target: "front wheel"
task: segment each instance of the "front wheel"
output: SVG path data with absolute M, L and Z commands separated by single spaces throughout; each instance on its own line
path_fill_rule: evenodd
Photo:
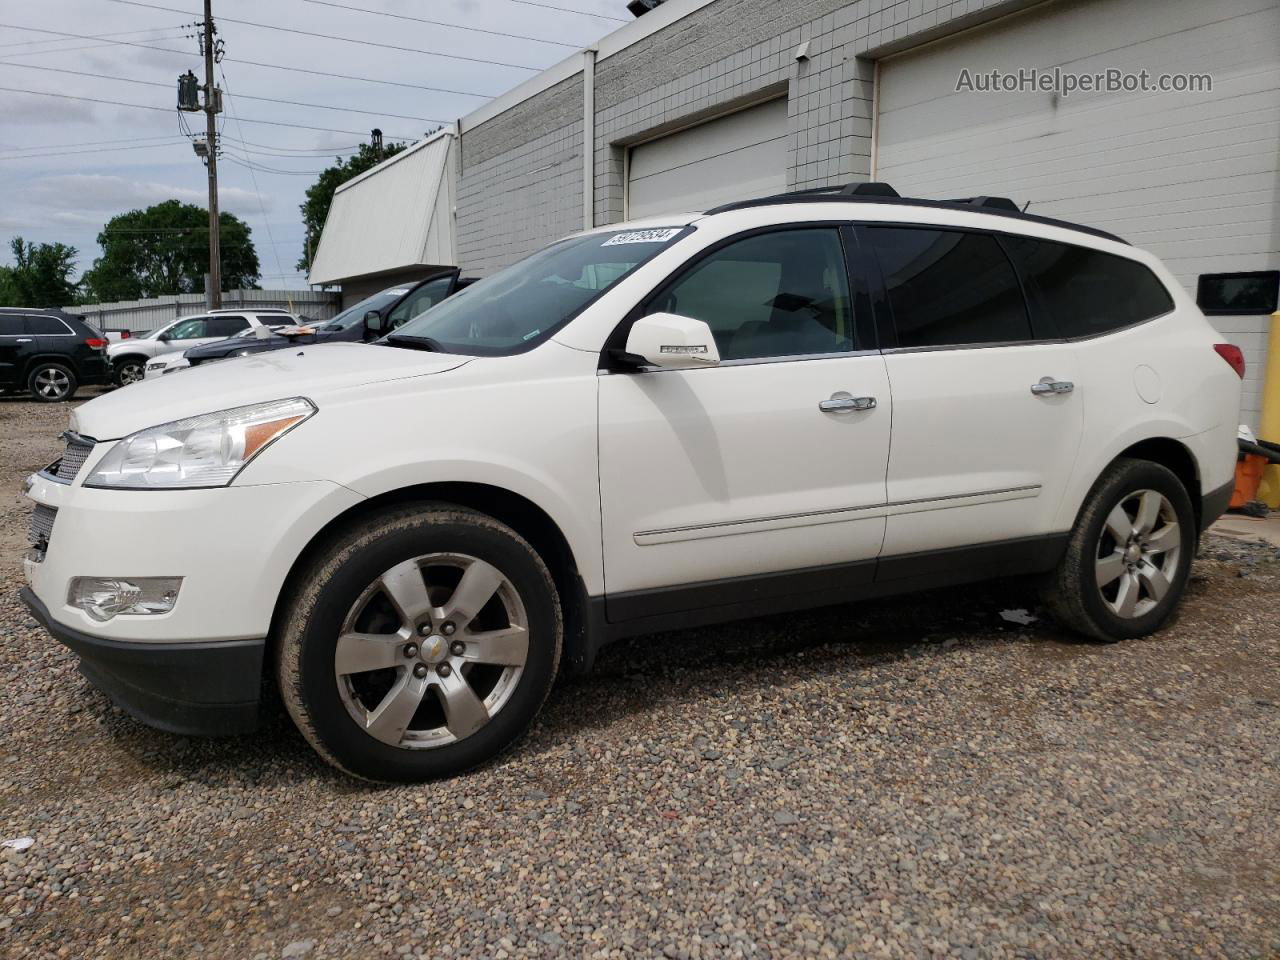
M 121 387 L 142 381 L 145 376 L 145 360 L 136 358 L 129 358 L 114 365 L 113 378 L 117 386 Z
M 1107 642 L 1148 635 L 1158 629 L 1174 611 L 1185 589 L 1196 544 L 1196 520 L 1189 494 L 1177 476 L 1166 467 L 1149 461 L 1122 459 L 1113 464 L 1093 487 L 1073 529 L 1065 555 L 1049 581 L 1044 601 L 1059 622 L 1082 634 Z
M 327 761 L 352 774 L 370 780 L 412 782 L 453 775 L 490 759 L 510 747 L 531 725 L 556 677 L 563 632 L 560 602 L 548 568 L 529 544 L 510 528 L 477 511 L 432 504 L 379 513 L 326 549 L 302 575 L 286 613 L 277 649 L 277 676 L 287 710 L 308 741 Z

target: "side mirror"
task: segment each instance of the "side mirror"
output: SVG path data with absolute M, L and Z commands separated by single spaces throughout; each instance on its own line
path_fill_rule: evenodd
M 626 352 L 654 366 L 673 369 L 690 369 L 717 365 L 721 360 L 711 329 L 705 322 L 669 313 L 656 313 L 639 319 L 633 324 L 626 343 Z
M 365 341 L 376 339 L 383 335 L 383 319 L 381 313 L 376 310 L 368 310 L 363 317 L 364 337 Z
M 167 333 L 162 333 L 157 336 L 157 340 L 161 342 L 169 342 L 172 338 L 170 334 L 166 332 Z

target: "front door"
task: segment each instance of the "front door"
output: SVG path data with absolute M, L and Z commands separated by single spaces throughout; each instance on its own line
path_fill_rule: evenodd
M 897 338 L 885 356 L 894 402 L 894 433 L 887 478 L 888 520 L 880 579 L 912 575 L 912 565 L 891 558 L 978 544 L 1001 544 L 1049 534 L 1073 467 L 1082 430 L 1082 401 L 1075 350 L 1069 343 L 1044 341 L 1034 332 L 1016 274 L 998 239 L 992 234 L 927 228 L 870 226 L 862 233 L 880 262 L 892 328 L 884 339 Z
M 599 379 L 599 441 L 604 556 L 608 617 L 615 621 L 790 594 L 821 594 L 841 585 L 871 581 L 884 533 L 885 470 L 889 447 L 891 404 L 884 359 L 857 335 L 841 233 L 834 225 L 762 232 L 726 243 L 699 258 L 649 301 L 644 312 L 667 311 L 707 321 L 715 336 L 722 364 L 707 369 L 608 373 Z

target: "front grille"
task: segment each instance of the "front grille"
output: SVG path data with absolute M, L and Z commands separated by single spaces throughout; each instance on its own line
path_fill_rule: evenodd
M 42 550 L 46 548 L 56 517 L 57 509 L 43 504 L 37 504 L 32 515 L 28 539 L 30 544 Z
M 96 444 L 93 440 L 68 431 L 62 435 L 68 441 L 61 459 L 57 462 L 56 478 L 69 483 L 75 479 L 90 453 Z

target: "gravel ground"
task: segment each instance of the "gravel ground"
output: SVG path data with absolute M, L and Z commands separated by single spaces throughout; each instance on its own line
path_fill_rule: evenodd
M 1007 583 L 649 638 L 608 649 L 593 676 L 560 686 L 531 737 L 501 763 L 444 784 L 370 789 L 322 766 L 277 710 L 259 735 L 220 742 L 184 739 L 151 731 L 118 712 L 77 674 L 72 657 L 37 629 L 14 599 L 27 512 L 15 491 L 22 476 L 55 456 L 67 409 L 0 399 L 0 675 L 6 694 L 0 704 L 0 839 L 34 837 L 30 849 L 0 851 L 0 951 L 11 957 L 153 957 L 586 956 L 692 957 L 1274 957 L 1280 954 L 1280 571 L 1275 549 L 1210 538 L 1178 622 L 1151 639 L 1107 647 L 1076 641 L 1044 625 L 1005 622 L 1000 610 L 1035 605 L 1025 585 Z

